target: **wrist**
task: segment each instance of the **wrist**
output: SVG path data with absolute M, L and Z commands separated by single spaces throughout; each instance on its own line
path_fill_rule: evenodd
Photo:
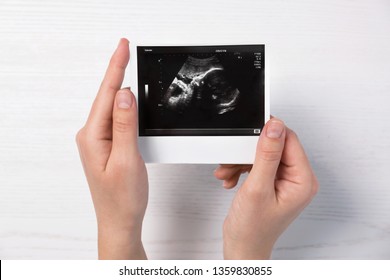
M 241 230 L 237 231 L 229 227 L 228 223 L 225 221 L 223 229 L 223 251 L 224 259 L 239 260 L 247 260 L 264 259 L 262 260 L 270 259 L 274 243 L 274 240 L 268 240 L 260 237 L 252 232 L 245 231 Z
M 120 228 L 102 224 L 98 224 L 98 247 L 99 259 L 146 259 L 146 255 L 143 246 L 141 238 L 142 232 L 141 227 L 129 228 Z
M 272 251 L 272 246 L 267 245 L 261 246 L 253 246 L 250 244 L 241 244 L 241 242 L 233 242 L 227 239 L 224 239 L 223 251 L 223 255 L 225 260 L 265 260 L 270 259 Z

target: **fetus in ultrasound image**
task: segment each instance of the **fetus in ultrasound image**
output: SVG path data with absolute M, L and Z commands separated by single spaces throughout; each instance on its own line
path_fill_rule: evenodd
M 212 115 L 221 115 L 234 110 L 240 97 L 240 91 L 229 83 L 225 74 L 225 70 L 219 60 L 216 56 L 205 58 L 197 58 L 189 55 L 185 62 L 170 85 L 162 99 L 162 103 L 166 109 L 180 114 L 184 114 L 195 111 Z

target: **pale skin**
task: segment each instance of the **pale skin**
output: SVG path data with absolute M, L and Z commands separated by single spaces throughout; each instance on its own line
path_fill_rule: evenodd
M 266 259 L 270 258 L 273 246 L 279 236 L 310 202 L 318 190 L 318 183 L 303 149 L 295 133 L 284 125 L 280 119 L 272 118 L 264 127 L 258 142 L 255 161 L 253 165 L 222 165 L 214 171 L 214 175 L 219 179 L 224 180 L 223 186 L 229 189 L 236 185 L 241 174 L 245 172 L 250 173 L 236 194 L 223 226 L 224 255 L 225 259 Z
M 98 249 L 99 259 L 147 259 L 141 239 L 143 218 L 146 210 L 148 198 L 148 179 L 145 164 L 138 150 L 137 137 L 138 133 L 137 108 L 134 95 L 129 88 L 121 88 L 126 68 L 130 57 L 128 39 L 121 39 L 118 46 L 111 59 L 86 123 L 77 134 L 76 140 L 84 170 L 89 186 L 96 213 L 98 228 Z M 318 183 L 302 147 L 295 133 L 285 126 L 281 120 L 273 118 L 265 126 L 259 139 L 254 165 L 222 165 L 213 172 L 217 178 L 223 180 L 224 187 L 229 189 L 235 187 L 242 172 L 250 173 L 236 194 L 223 226 L 224 258 L 229 259 L 266 259 L 270 257 L 274 243 L 280 235 L 308 204 L 318 190 Z
M 94 102 L 86 124 L 78 133 L 76 138 L 82 163 L 90 189 L 98 222 L 98 251 L 100 259 L 147 259 L 141 240 L 141 231 L 148 198 L 148 181 L 146 167 L 137 147 L 137 110 L 134 96 L 129 89 L 121 89 L 126 67 L 129 60 L 129 42 L 125 39 L 121 39 L 118 46 L 111 59 L 109 65 Z

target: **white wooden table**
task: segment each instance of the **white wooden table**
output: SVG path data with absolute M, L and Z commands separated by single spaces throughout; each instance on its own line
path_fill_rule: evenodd
M 321 190 L 313 202 L 279 240 L 272 256 L 276 259 L 390 259 L 390 4 L 388 0 L 251 1 L 247 0 L 233 1 L 148 1 L 78 1 L 0 0 L 0 259 L 96 259 L 96 229 L 94 212 L 73 136 L 85 120 L 110 56 L 120 37 L 127 37 L 133 42 L 176 44 L 202 44 L 267 43 L 271 51 L 271 113 L 283 119 L 299 134 L 321 183 Z M 224 191 L 212 174 L 215 165 L 150 165 L 150 200 L 144 225 L 144 244 L 151 259 L 213 259 L 222 257 L 221 225 L 235 191 Z M 134 83 L 135 64 L 131 62 L 126 78 L 125 86 Z

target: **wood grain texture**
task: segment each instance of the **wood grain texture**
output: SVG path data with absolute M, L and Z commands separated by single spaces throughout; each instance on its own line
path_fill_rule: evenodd
M 128 37 L 133 44 L 132 51 L 137 42 L 174 44 L 267 43 L 270 49 L 271 71 L 271 113 L 281 118 L 297 132 L 306 149 L 321 184 L 321 190 L 312 203 L 278 241 L 273 254 L 274 259 L 390 259 L 390 110 L 390 2 L 386 0 L 252 1 L 204 1 L 91 1 L 1 0 L 0 6 L 0 259 L 96 259 L 96 228 L 93 207 L 79 160 L 74 138 L 76 131 L 83 125 L 111 53 L 120 37 Z M 212 175 L 214 165 L 149 165 L 150 199 L 143 232 L 145 247 L 151 259 L 213 259 L 222 257 L 221 225 L 235 191 L 224 191 Z M 135 64 L 133 60 L 127 72 L 125 86 L 134 84 Z

